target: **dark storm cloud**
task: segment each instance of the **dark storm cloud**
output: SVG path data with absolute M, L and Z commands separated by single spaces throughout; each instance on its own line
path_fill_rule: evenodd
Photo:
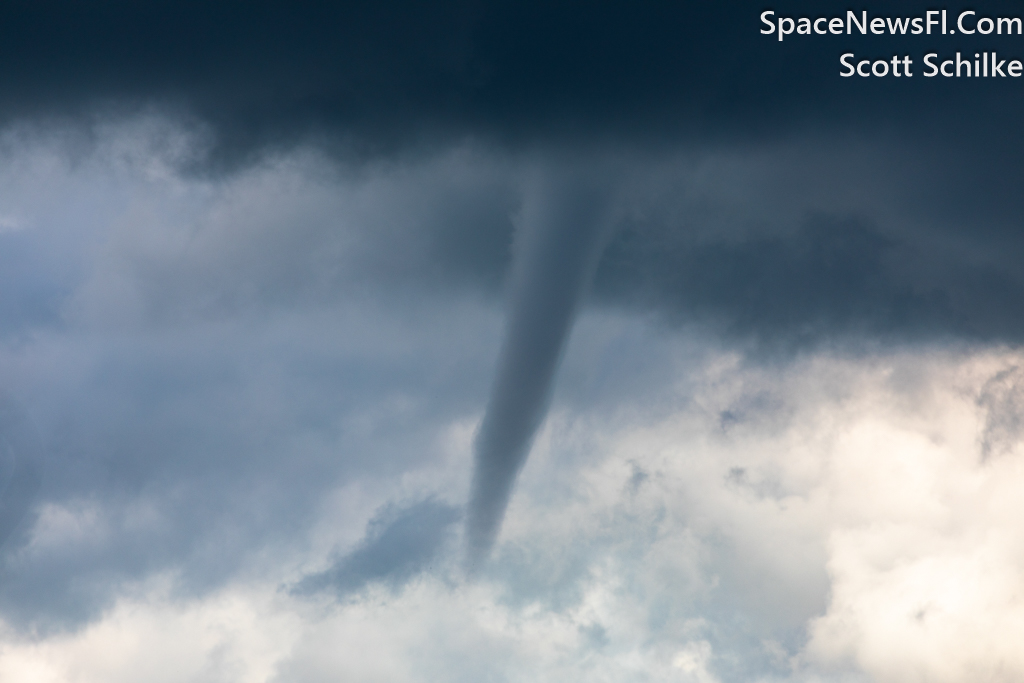
M 605 295 L 647 305 L 721 325 L 725 332 L 744 337 L 756 335 L 799 343 L 839 335 L 860 337 L 897 336 L 914 339 L 941 333 L 976 340 L 1024 338 L 1020 316 L 1007 314 L 1018 310 L 1024 293 L 1024 273 L 1018 268 L 998 270 L 992 262 L 964 263 L 900 237 L 893 237 L 865 220 L 813 215 L 789 236 L 757 235 L 738 243 L 689 244 L 662 232 L 663 239 L 646 241 L 626 233 L 607 256 L 601 281 Z M 939 277 L 928 269 L 942 270 Z
M 930 36 L 792 36 L 784 42 L 760 33 L 763 3 L 686 3 L 464 1 L 437 4 L 402 2 L 291 3 L 205 2 L 6 3 L 0 13 L 0 64 L 5 75 L 0 94 L 2 117 L 72 116 L 155 105 L 210 127 L 221 159 L 243 159 L 264 146 L 287 145 L 308 137 L 367 153 L 474 134 L 502 142 L 629 140 L 663 145 L 667 137 L 697 143 L 785 136 L 806 127 L 896 126 L 906 132 L 963 125 L 963 115 L 1011 122 L 1023 102 L 1016 82 L 959 79 L 840 79 L 838 56 L 848 50 L 875 57 L 897 52 L 920 56 L 925 51 L 1001 49 L 1012 55 L 1020 40 L 995 35 L 976 40 Z M 802 2 L 773 6 L 778 15 L 845 16 L 847 4 Z M 888 16 L 920 15 L 926 8 L 918 2 L 864 8 Z M 987 3 L 985 14 L 1014 15 L 1018 3 Z M 1000 134 L 1017 142 L 1019 135 L 1007 129 Z
M 370 582 L 379 582 L 398 588 L 426 568 L 429 563 L 436 559 L 444 543 L 450 538 L 453 524 L 461 518 L 461 510 L 452 506 L 435 500 L 430 499 L 402 507 L 388 506 L 381 510 L 369 524 L 366 535 L 357 548 L 341 558 L 329 570 L 306 577 L 295 589 L 300 593 L 310 593 L 332 588 L 342 595 L 362 588 Z
M 789 36 L 785 41 L 761 33 L 764 5 L 709 3 L 464 2 L 450 3 L 293 3 L 205 2 L 9 3 L 0 10 L 0 116 L 3 120 L 98 121 L 140 111 L 157 111 L 199 131 L 210 156 L 186 157 L 181 163 L 219 169 L 303 143 L 364 159 L 379 153 L 415 165 L 416 153 L 471 138 L 494 151 L 594 145 L 634 151 L 633 170 L 671 154 L 756 153 L 767 145 L 802 149 L 788 163 L 810 170 L 779 169 L 791 182 L 763 201 L 766 231 L 737 226 L 728 215 L 709 216 L 693 210 L 624 224 L 597 275 L 597 291 L 605 300 L 668 310 L 673 317 L 712 319 L 736 334 L 817 336 L 852 332 L 966 335 L 978 339 L 1017 339 L 1022 333 L 1013 316 L 1023 277 L 1019 264 L 1023 137 L 1019 134 L 1024 94 L 1017 79 L 928 79 L 920 75 L 923 52 L 997 50 L 1008 57 L 1023 56 L 1024 36 Z M 506 270 L 515 180 L 440 197 L 436 221 L 397 216 L 392 225 L 363 230 L 370 247 L 358 264 L 378 281 L 457 281 L 496 292 Z M 839 187 L 847 180 L 833 171 L 860 145 L 875 145 L 871 171 L 888 182 L 858 186 L 865 200 L 887 192 L 909 207 L 899 216 L 880 217 L 869 207 L 830 207 L 815 172 Z M 919 75 L 900 79 L 840 78 L 838 56 L 846 50 L 870 57 L 913 54 Z M 52 319 L 62 291 L 48 284 L 0 303 L 16 315 Z M 255 286 L 283 300 L 309 277 L 297 265 L 276 279 L 254 271 Z M 306 252 L 331 253 L 329 219 L 322 231 L 300 230 L 310 241 L 274 249 L 304 264 Z M 770 7 L 779 16 L 844 16 L 850 7 L 836 3 L 790 3 Z M 875 16 L 920 16 L 928 7 L 910 2 L 860 8 Z M 1019 4 L 995 1 L 978 12 L 991 16 L 1016 15 Z M 815 157 L 807 138 L 832 144 L 836 158 Z M 802 215 L 771 215 L 784 202 L 806 209 Z M 690 239 L 716 230 L 723 239 Z

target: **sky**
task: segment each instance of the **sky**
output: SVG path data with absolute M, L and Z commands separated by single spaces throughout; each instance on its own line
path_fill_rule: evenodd
M 32 683 L 235 683 L 418 682 L 943 683 L 1024 681 L 1024 382 L 1023 77 L 925 77 L 924 55 L 1024 61 L 1024 34 L 766 35 L 763 17 L 847 17 L 840 3 L 413 2 L 52 2 L 0 3 L 0 681 Z M 889 20 L 946 8 L 950 27 L 1024 15 L 1020 2 L 991 1 L 980 7 L 890 2 L 851 9 Z M 912 58 L 914 76 L 842 77 L 841 54 L 863 59 Z

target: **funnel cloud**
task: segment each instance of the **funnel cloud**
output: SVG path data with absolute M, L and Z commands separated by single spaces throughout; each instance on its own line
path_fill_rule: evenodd
M 535 177 L 533 185 L 529 186 L 516 237 L 507 328 L 486 412 L 474 445 L 474 469 L 466 532 L 468 565 L 472 571 L 485 561 L 495 541 L 518 474 L 528 456 L 534 434 L 545 417 L 554 376 L 580 300 L 591 279 L 610 230 L 610 182 L 591 173 L 558 172 L 549 169 Z

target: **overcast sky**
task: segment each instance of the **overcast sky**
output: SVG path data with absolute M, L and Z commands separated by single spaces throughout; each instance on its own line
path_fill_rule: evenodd
M 925 78 L 924 54 L 1024 60 L 1024 35 L 762 35 L 761 15 L 846 18 L 847 5 L 635 2 L 258 3 L 215 2 L 0 3 L 0 679 L 27 683 L 628 682 L 734 683 L 1013 682 L 1024 678 L 1024 224 L 1024 78 Z M 842 53 L 870 60 L 912 57 L 914 77 L 840 77 Z M 924 17 L 931 5 L 889 2 L 852 8 L 877 18 Z M 951 27 L 964 9 L 994 18 L 1024 16 L 1020 2 L 947 7 Z

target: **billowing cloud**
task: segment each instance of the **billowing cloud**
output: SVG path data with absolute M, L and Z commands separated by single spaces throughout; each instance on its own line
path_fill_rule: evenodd
M 105 615 L 71 631 L 31 636 L 7 628 L 0 671 L 26 681 L 119 680 L 148 673 L 154 657 L 168 660 L 154 675 L 201 680 L 327 680 L 347 678 L 425 681 L 437 678 L 531 680 L 794 680 L 1016 680 L 1024 669 L 1017 645 L 1021 634 L 1019 495 L 1023 471 L 1020 448 L 981 458 L 987 413 L 978 402 L 992 380 L 1021 361 L 1014 350 L 912 349 L 858 357 L 819 353 L 774 368 L 747 363 L 740 355 L 709 350 L 699 336 L 654 335 L 644 349 L 666 380 L 669 399 L 660 414 L 639 411 L 645 392 L 624 391 L 614 409 L 578 409 L 565 392 L 540 436 L 490 563 L 474 583 L 463 583 L 459 546 L 449 545 L 419 573 L 394 584 L 372 560 L 383 558 L 394 539 L 416 524 L 428 525 L 445 506 L 423 502 L 378 515 L 364 538 L 357 528 L 333 570 L 336 576 L 378 577 L 356 593 L 295 594 L 283 586 L 323 552 L 297 546 L 264 562 L 262 574 L 241 576 L 202 596 L 183 597 L 175 575 L 159 575 L 125 588 Z M 567 378 L 591 347 L 608 348 L 633 333 L 637 320 L 586 315 L 567 358 Z M 455 495 L 465 487 L 438 461 L 425 478 L 442 494 Z M 701 365 L 679 351 L 705 349 Z M 428 533 L 405 545 L 408 553 L 430 538 Z

